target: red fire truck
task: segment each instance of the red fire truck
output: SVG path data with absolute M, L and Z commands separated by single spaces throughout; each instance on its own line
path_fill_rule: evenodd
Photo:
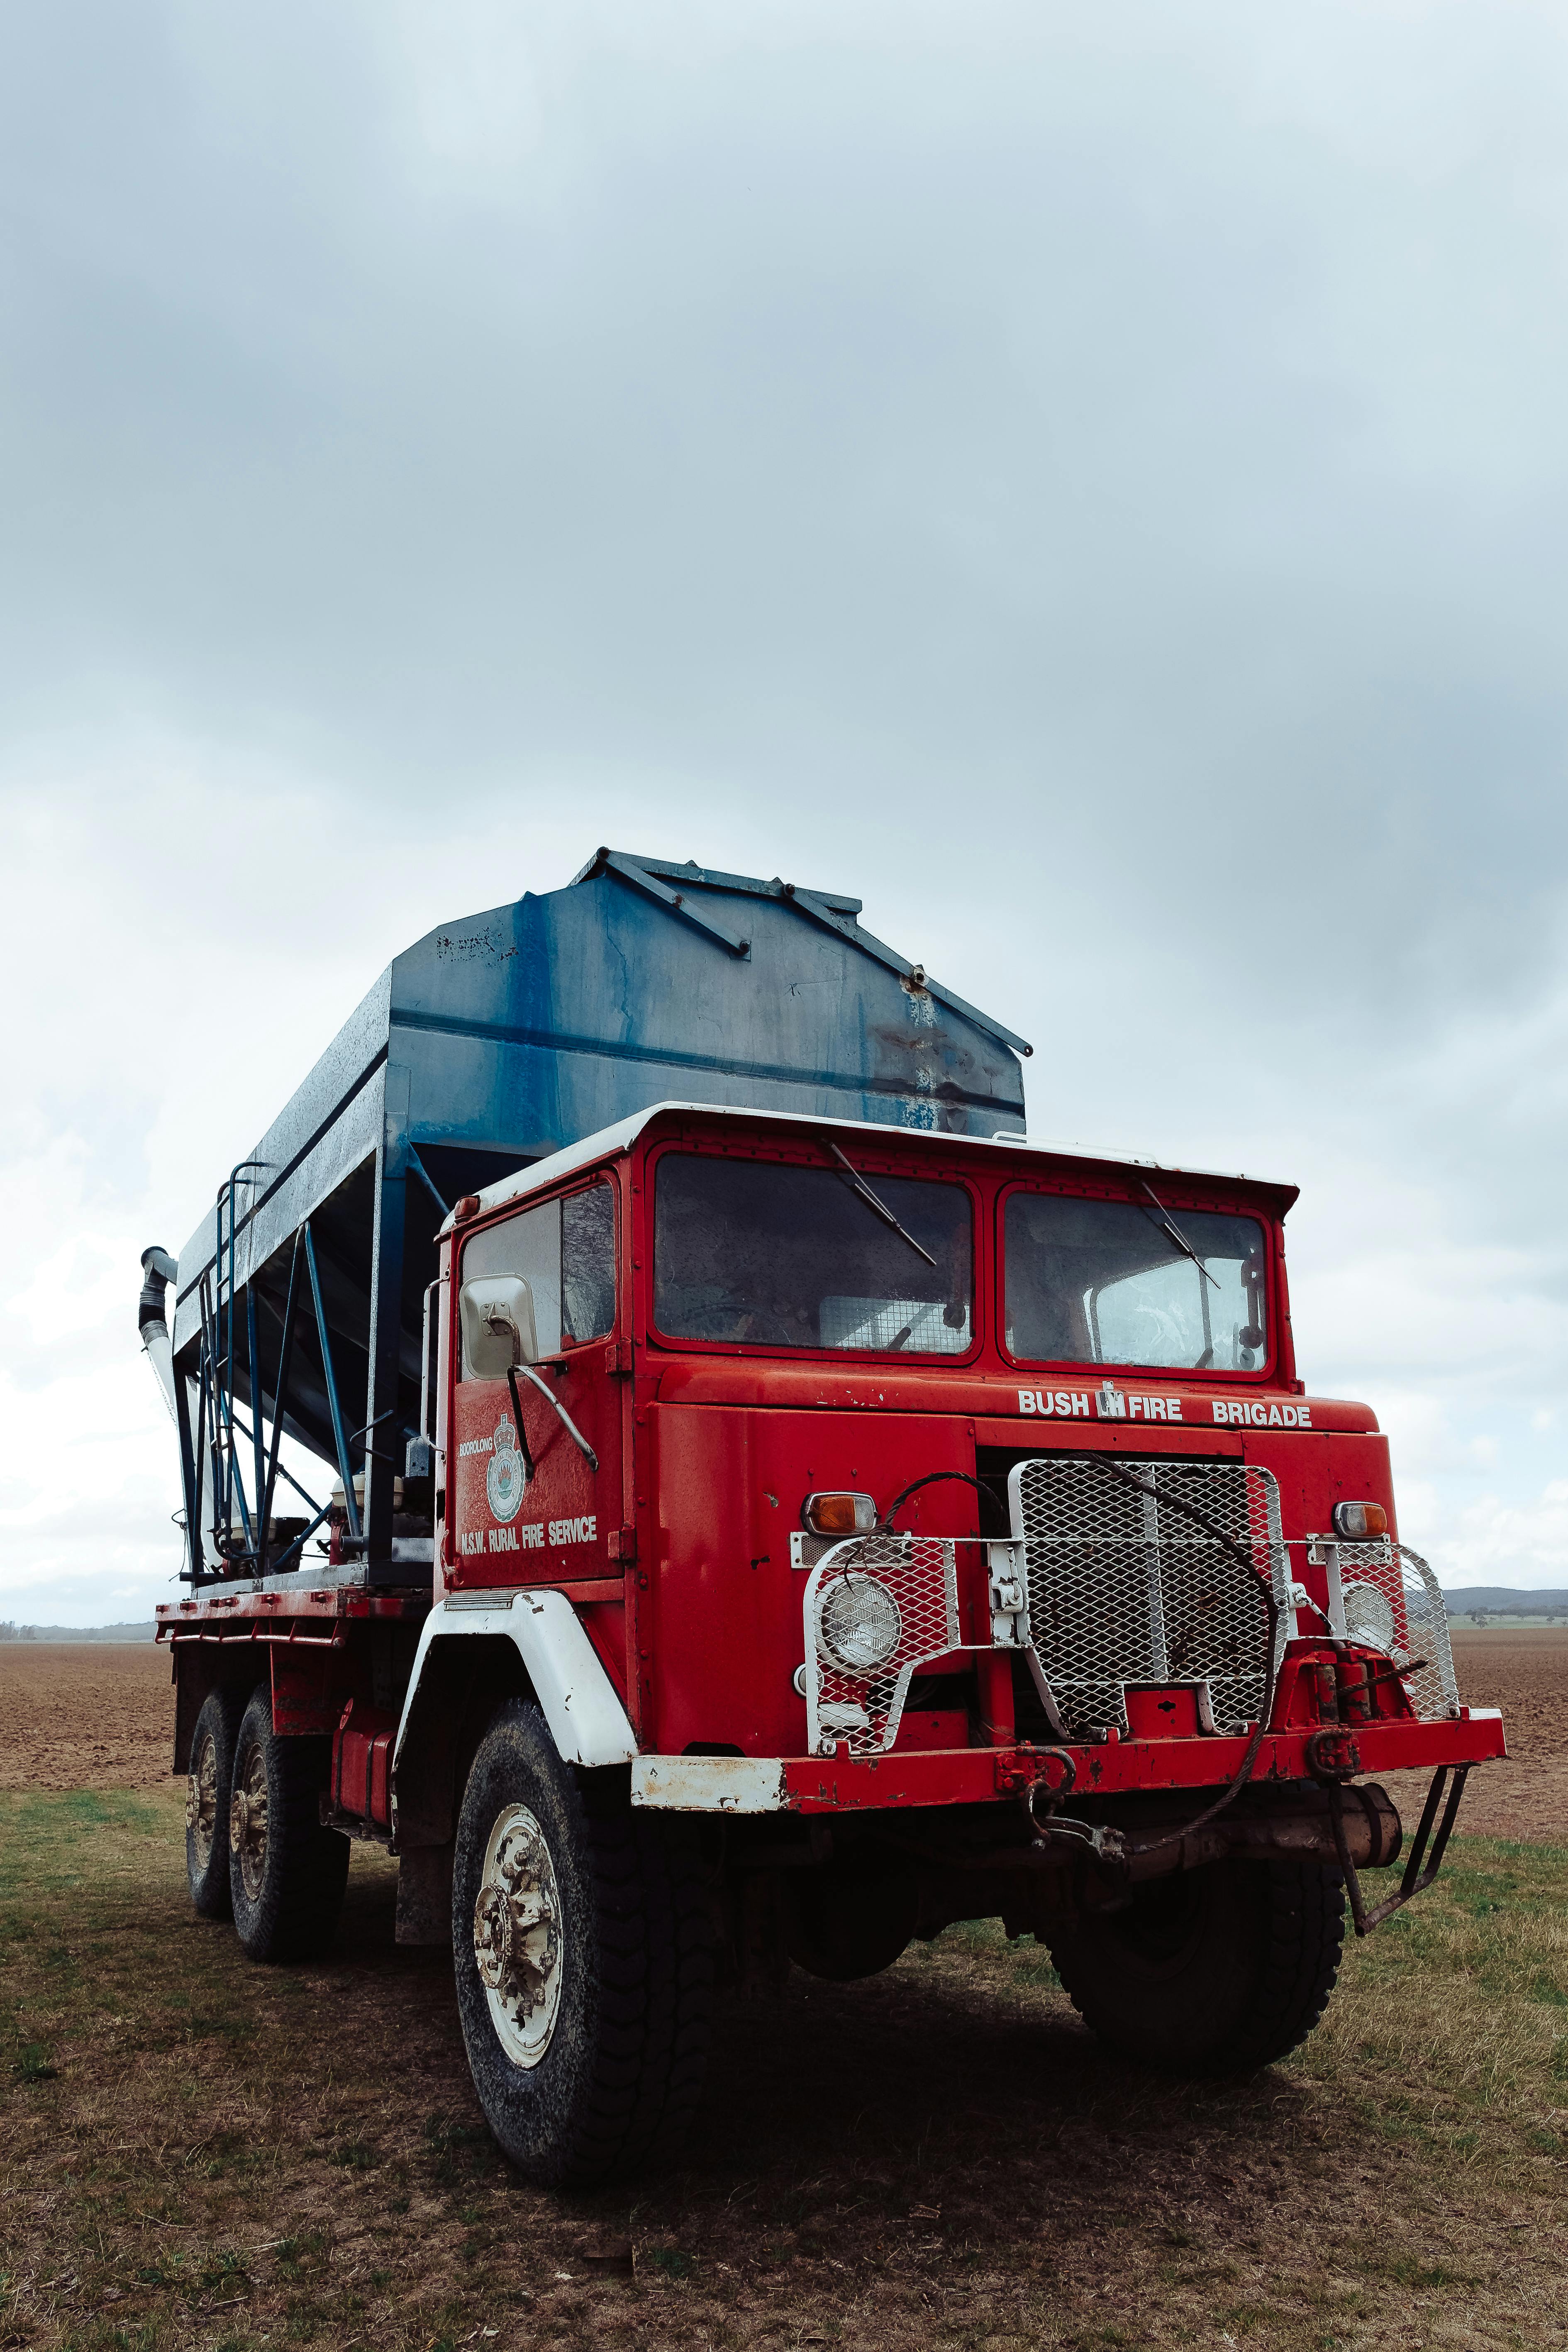
M 398 1937 L 451 1945 L 466 2047 L 482 2108 L 506 2154 L 540 2182 L 584 2182 L 646 2160 L 677 2137 L 700 2091 L 715 1982 L 868 1976 L 953 1921 L 993 1917 L 1045 1945 L 1084 2021 L 1110 2050 L 1181 2074 L 1248 2074 L 1289 2051 L 1317 2022 L 1336 1979 L 1346 1906 L 1363 1933 L 1436 1874 L 1470 1766 L 1504 1752 L 1500 1719 L 1460 1697 L 1437 1584 L 1397 1536 L 1387 1445 L 1367 1407 L 1309 1395 L 1295 1366 L 1283 1246 L 1290 1186 L 1033 1149 L 1021 1140 L 740 1108 L 662 1103 L 458 1199 L 442 1222 L 422 1299 L 418 1427 L 408 1438 L 392 1536 L 429 1563 L 394 1580 L 344 1577 L 359 1529 L 355 1478 L 340 1483 L 310 1566 L 205 1579 L 160 1614 L 174 1656 L 193 1900 L 262 1961 L 321 1950 L 335 1930 L 353 1839 L 376 1840 L 399 1859 Z M 1374 1901 L 1361 1874 L 1395 1861 L 1404 1833 L 1378 1775 L 1415 1767 L 1430 1786 L 1398 1885 Z M 298 1540 L 262 1507 L 253 1549 Z
M 1342 1895 L 1395 1856 L 1398 1818 L 1370 1774 L 1419 1766 L 1435 1778 L 1405 1894 L 1438 1862 L 1468 1766 L 1503 1751 L 1500 1718 L 1459 1701 L 1437 1587 L 1395 1537 L 1387 1446 L 1365 1407 L 1308 1397 L 1292 1352 L 1282 1238 L 1288 1188 L 1058 1157 L 1021 1146 L 666 1106 L 457 1203 L 428 1303 L 439 1563 L 432 1603 L 336 1590 L 204 1595 L 164 1612 L 192 1734 L 191 1874 L 198 1906 L 232 1906 L 241 1941 L 258 1958 L 319 1948 L 336 1924 L 352 1834 L 381 1838 L 401 1857 L 400 1932 L 451 1936 L 473 2079 L 500 2145 L 542 2179 L 580 2179 L 646 2153 L 686 2116 L 700 2085 L 716 1958 L 744 1972 L 788 1959 L 829 1979 L 869 1974 L 954 1920 L 994 1916 L 1047 1944 L 1069 1994 L 1102 2041 L 1159 2065 L 1202 2073 L 1254 2069 L 1292 2047 L 1321 2014 L 1340 1960 Z M 254 1690 L 228 1671 L 238 1647 L 253 1652 Z

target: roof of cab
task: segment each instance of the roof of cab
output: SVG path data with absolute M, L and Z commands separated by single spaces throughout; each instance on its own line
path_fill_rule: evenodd
M 668 1101 L 655 1104 L 559 1151 L 528 1164 L 478 1193 L 475 1216 L 547 1189 L 575 1171 L 630 1149 L 653 1123 L 670 1116 L 749 1122 L 773 1129 L 799 1129 L 896 1140 L 900 1144 L 939 1146 L 960 1151 L 1001 1151 L 1042 1161 L 1070 1162 L 1103 1169 L 1161 1172 L 1168 1176 L 1223 1183 L 1244 1183 L 1269 1194 L 1277 1213 L 1283 1215 L 1299 1196 L 1298 1186 L 1233 1171 L 1196 1169 L 1074 1145 L 1032 1144 L 1025 1134 L 1002 1131 L 988 1139 L 904 1126 L 692 1102 Z M 458 1213 L 453 1210 L 439 1229 L 442 1238 L 455 1230 Z

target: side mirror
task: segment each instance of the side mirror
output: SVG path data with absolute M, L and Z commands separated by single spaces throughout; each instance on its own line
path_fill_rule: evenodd
M 534 1364 L 538 1356 L 532 1295 L 528 1280 L 513 1274 L 476 1277 L 462 1284 L 458 1297 L 465 1369 L 472 1377 L 487 1380 L 503 1378 L 513 1367 Z

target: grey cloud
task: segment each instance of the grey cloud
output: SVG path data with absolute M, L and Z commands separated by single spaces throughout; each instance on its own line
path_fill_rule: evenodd
M 638 764 L 825 806 L 898 793 L 934 824 L 959 783 L 1026 836 L 1045 824 L 1068 854 L 1045 862 L 1052 914 L 1068 923 L 1087 874 L 1147 924 L 1186 886 L 1185 960 L 1223 961 L 1208 909 L 1275 896 L 1348 946 L 1365 895 L 1395 909 L 1372 982 L 1331 961 L 1322 990 L 1380 999 L 1401 1022 L 1539 981 L 1562 847 L 1561 474 L 1554 452 L 1500 494 L 1483 446 L 1520 403 L 1463 362 L 1500 307 L 1460 231 L 1480 240 L 1513 308 L 1546 309 L 1556 261 L 1518 192 L 1464 155 L 1431 175 L 1378 173 L 1267 108 L 1215 58 L 1214 20 L 1133 15 L 1123 41 L 1085 39 L 1072 12 L 984 12 L 972 50 L 925 26 L 901 45 L 879 12 L 722 47 L 678 11 L 637 40 L 603 12 L 577 44 L 547 14 L 534 129 L 509 166 L 443 175 L 420 141 L 391 37 L 289 11 L 229 37 L 174 7 L 145 44 L 111 10 L 80 6 L 43 26 L 12 83 L 14 204 L 32 222 L 13 298 L 27 355 L 13 377 L 14 642 L 30 651 L 17 705 L 34 719 L 66 694 L 142 702 L 319 758 L 350 787 L 413 807 L 435 774 L 594 783 Z M 1534 28 L 1498 27 L 1491 108 L 1527 104 Z M 1404 352 L 1379 348 L 1363 322 L 1434 276 Z M 1540 326 L 1532 372 L 1562 393 L 1563 334 Z M 1345 18 L 1327 14 L 1324 39 L 1354 48 Z M 93 55 L 84 106 L 67 68 Z
M 78 1132 L 90 1204 L 171 1166 L 196 1196 L 275 1110 L 288 1076 L 406 938 L 468 906 L 559 882 L 599 839 L 857 888 L 876 927 L 1039 1042 L 1029 1082 L 1036 1129 L 1300 1177 L 1300 1294 L 1418 1192 L 1465 1323 L 1465 1247 L 1479 1234 L 1513 1251 L 1532 1297 L 1560 1299 L 1564 1255 L 1550 1205 L 1568 1129 L 1557 1070 L 1564 887 L 1563 30 L 1558 13 L 1328 5 L 1294 17 L 1238 5 L 772 6 L 363 5 L 216 12 L 191 0 L 65 0 L 8 17 L 0 45 L 0 751 L 9 822 L 72 807 L 80 820 L 26 861 L 34 1032 L 16 1055 L 43 1130 Z M 199 1121 L 184 1056 L 238 971 L 272 1024 Z M 1347 1366 L 1399 1370 L 1399 1334 L 1346 1339 Z M 1473 1325 L 1477 1373 L 1500 1378 L 1492 1323 Z M 155 936 L 127 909 L 150 887 L 163 919 Z

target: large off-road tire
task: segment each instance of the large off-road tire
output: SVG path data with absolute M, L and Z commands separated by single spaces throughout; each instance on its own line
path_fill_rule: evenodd
M 1083 1912 L 1072 1927 L 1053 1930 L 1049 1948 L 1064 1987 L 1087 2024 L 1110 2049 L 1142 2063 L 1184 2076 L 1213 2076 L 1250 2073 L 1278 2059 L 1302 2041 L 1321 2016 L 1336 1979 L 1342 1945 L 1344 1906 L 1339 1874 L 1319 1863 L 1226 1861 L 1149 1882 L 1137 1889 L 1130 1907 L 1109 1912 Z
M 631 1807 L 625 1772 L 583 1770 L 563 1764 L 537 1706 L 511 1698 L 494 1716 L 472 1759 L 456 1840 L 453 1887 L 453 1945 L 458 2007 L 471 2073 L 489 2123 L 503 2151 L 530 2180 L 550 2187 L 584 2185 L 665 2156 L 679 2139 L 702 2087 L 709 2042 L 713 1976 L 710 1917 L 702 1879 L 679 1823 Z
M 256 1691 L 244 1713 L 236 1742 L 228 1824 L 230 1892 L 237 1933 L 248 1956 L 260 1961 L 289 1961 L 318 1956 L 331 1943 L 341 1912 L 350 1854 L 349 1840 L 320 1825 L 318 1801 L 329 1780 L 330 1741 L 319 1737 L 278 1736 L 273 1729 L 270 1690 L 264 1685 Z
M 200 1916 L 223 1920 L 231 1916 L 228 1832 L 234 1753 L 247 1694 L 231 1686 L 215 1689 L 205 1701 L 197 1718 L 191 1745 L 186 1806 L 187 1874 L 194 1906 Z

